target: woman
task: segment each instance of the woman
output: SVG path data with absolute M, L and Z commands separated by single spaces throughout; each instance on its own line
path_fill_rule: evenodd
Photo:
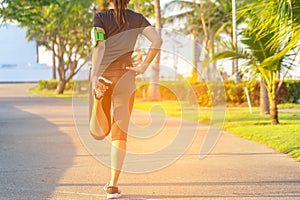
M 107 199 L 117 198 L 121 197 L 120 190 L 117 186 L 126 151 L 127 131 L 134 100 L 135 82 L 135 76 L 144 73 L 147 68 L 159 51 L 162 44 L 162 40 L 160 36 L 144 16 L 140 14 L 127 9 L 128 0 L 110 0 L 111 9 L 106 11 L 97 13 L 94 18 L 94 30 L 92 34 L 95 46 L 93 52 L 93 66 L 91 74 L 91 86 L 92 90 L 91 94 L 90 121 L 90 131 L 95 139 L 102 139 L 110 133 L 112 134 L 111 157 L 111 178 L 108 184 L 104 188 L 107 194 Z M 139 34 L 142 34 L 152 43 L 143 62 L 138 66 L 133 66 L 131 59 L 135 43 Z M 111 105 L 112 107 L 112 114 L 113 118 L 111 121 Z

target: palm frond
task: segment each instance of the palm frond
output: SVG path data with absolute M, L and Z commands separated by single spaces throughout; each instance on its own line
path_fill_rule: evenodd
M 215 61 L 225 59 L 233 59 L 231 60 L 238 59 L 248 59 L 249 57 L 249 55 L 243 53 L 239 53 L 234 51 L 227 50 L 229 51 L 224 51 L 213 56 L 212 61 Z

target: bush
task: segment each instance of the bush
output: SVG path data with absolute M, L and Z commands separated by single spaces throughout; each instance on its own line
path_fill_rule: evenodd
M 235 83 L 230 81 L 228 82 L 223 82 L 226 94 L 226 103 L 230 105 L 230 104 L 235 105 L 243 105 L 247 104 L 247 99 L 245 91 L 245 87 L 247 88 L 252 106 L 259 106 L 260 102 L 260 81 L 252 82 L 243 82 Z M 218 103 L 222 103 L 221 100 L 223 87 L 217 87 L 217 83 L 195 82 L 196 83 L 191 83 L 196 95 L 197 95 L 199 105 L 204 106 L 211 106 L 213 100 L 214 105 L 218 105 Z M 281 87 L 277 96 L 278 103 L 295 103 L 300 97 L 300 81 L 285 81 Z M 209 90 L 212 88 L 213 92 Z
M 58 80 L 54 79 L 49 79 L 51 80 L 39 80 L 38 83 L 38 89 L 43 90 L 56 90 L 58 84 Z M 66 83 L 65 91 L 66 90 L 73 90 L 74 86 L 74 80 L 71 80 Z
M 212 104 L 210 92 L 209 93 L 208 86 L 203 82 L 195 82 L 197 83 L 192 83 L 192 86 L 195 94 L 198 98 L 198 104 L 201 106 L 211 106 Z
M 188 100 L 189 98 L 190 93 L 193 92 L 192 88 L 188 86 L 189 85 L 185 82 L 171 81 L 167 81 L 165 82 L 163 81 L 159 83 L 159 85 L 161 98 L 167 100 L 177 100 L 175 99 L 182 100 Z M 142 98 L 147 92 L 148 86 L 149 88 L 149 83 L 146 83 L 137 81 L 136 84 L 136 89 L 137 87 L 136 93 L 136 97 L 138 98 Z
M 43 90 L 47 89 L 48 90 L 54 90 L 58 87 L 57 86 L 58 81 L 56 80 L 53 79 L 49 80 L 39 80 L 38 83 L 38 89 Z
M 245 84 L 243 83 L 239 83 L 235 84 L 234 82 L 225 82 L 224 85 L 226 93 L 226 102 L 228 103 L 241 104 L 245 102 L 246 100 L 245 88 Z
M 284 85 L 285 85 L 286 92 L 288 97 L 286 100 L 286 102 L 291 103 L 295 103 L 299 98 L 300 100 L 300 81 L 296 81 L 292 80 L 290 81 L 286 81 Z

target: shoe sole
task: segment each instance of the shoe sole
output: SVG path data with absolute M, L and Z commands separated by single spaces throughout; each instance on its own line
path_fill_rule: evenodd
M 121 197 L 121 194 L 117 193 L 113 194 L 107 194 L 107 199 L 117 199 Z

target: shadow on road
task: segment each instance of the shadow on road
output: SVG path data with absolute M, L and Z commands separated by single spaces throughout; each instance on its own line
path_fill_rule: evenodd
M 33 98 L 27 97 L 23 98 L 1 97 L 0 100 L 0 153 L 0 189 L 1 199 L 43 199 L 50 198 L 60 178 L 66 169 L 72 166 L 74 155 L 75 157 L 75 149 L 73 145 L 70 141 L 70 137 L 58 130 L 57 126 L 40 116 L 18 109 L 18 106 L 34 107 L 35 109 L 44 108 L 52 102 L 44 98 Z

